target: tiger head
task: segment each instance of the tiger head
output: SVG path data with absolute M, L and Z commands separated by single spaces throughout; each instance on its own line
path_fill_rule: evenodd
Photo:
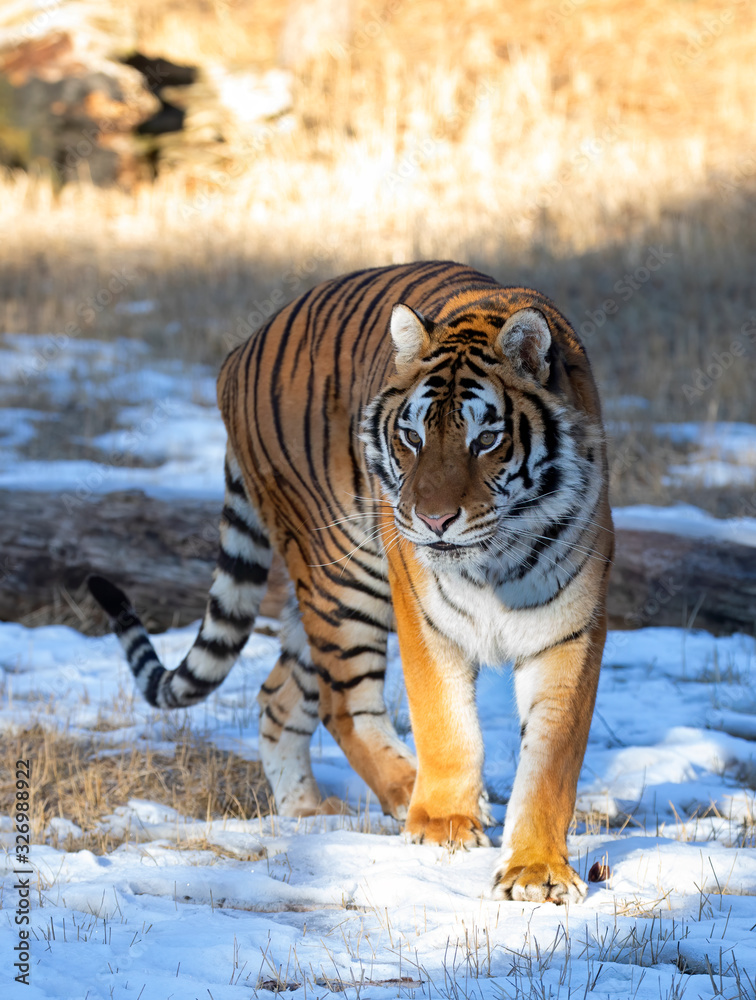
M 397 371 L 367 408 L 363 435 L 369 467 L 378 478 L 385 496 L 391 502 L 397 531 L 414 544 L 422 561 L 431 566 L 482 569 L 494 562 L 498 567 L 519 566 L 531 550 L 557 537 L 596 506 L 601 482 L 602 440 L 601 421 L 575 407 L 574 400 L 558 390 L 560 379 L 549 377 L 561 354 L 543 311 L 523 307 L 507 317 L 488 310 L 459 316 L 449 322 L 433 323 L 403 303 L 393 307 L 390 325 Z

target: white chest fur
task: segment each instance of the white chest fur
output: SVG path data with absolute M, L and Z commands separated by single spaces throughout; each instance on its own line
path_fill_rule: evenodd
M 490 584 L 478 585 L 457 574 L 439 574 L 433 575 L 426 595 L 425 610 L 437 628 L 455 642 L 472 662 L 494 666 L 533 655 L 582 627 L 590 613 L 584 587 L 580 585 L 581 572 L 567 587 L 548 602 L 532 608 L 512 608 L 503 599 L 506 595 Z

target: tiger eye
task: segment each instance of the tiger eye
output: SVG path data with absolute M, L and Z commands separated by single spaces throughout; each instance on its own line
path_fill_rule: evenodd
M 416 445 L 420 444 L 423 441 L 419 433 L 413 429 L 408 429 L 405 433 L 407 439 L 411 444 Z
M 495 432 L 487 431 L 479 434 L 478 441 L 479 445 L 485 448 L 489 447 L 494 444 L 498 436 Z

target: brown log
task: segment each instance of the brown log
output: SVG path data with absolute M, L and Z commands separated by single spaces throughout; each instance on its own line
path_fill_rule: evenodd
M 114 493 L 75 503 L 56 493 L 0 491 L 0 619 L 36 624 L 62 621 L 88 631 L 103 631 L 107 623 L 86 595 L 85 580 L 91 571 L 108 575 L 128 592 L 151 631 L 189 623 L 202 615 L 217 553 L 219 502 L 153 499 L 137 491 Z M 756 549 L 733 542 L 694 538 L 653 531 L 619 530 L 608 604 L 610 627 L 622 629 L 665 625 L 704 628 L 713 633 L 753 632 L 756 621 Z M 285 573 L 277 564 L 261 613 L 276 618 L 286 595 Z
M 218 550 L 220 502 L 154 500 L 139 491 L 118 492 L 77 501 L 53 492 L 0 491 L 0 619 L 35 625 L 62 622 L 96 634 L 106 630 L 106 620 L 87 593 L 85 580 L 94 571 L 107 576 L 124 588 L 151 632 L 184 625 L 202 616 Z M 276 617 L 286 597 L 286 580 L 281 563 L 274 564 L 268 592 L 260 614 Z

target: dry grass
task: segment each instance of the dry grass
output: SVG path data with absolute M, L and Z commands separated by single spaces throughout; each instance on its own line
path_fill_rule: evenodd
M 289 299 L 320 279 L 353 267 L 432 257 L 465 259 L 508 283 L 531 284 L 549 293 L 582 333 L 606 399 L 634 393 L 650 399 L 651 409 L 614 437 L 614 502 L 676 499 L 687 494 L 660 485 L 668 455 L 646 430 L 652 419 L 751 419 L 756 340 L 744 326 L 756 309 L 756 145 L 752 116 L 752 53 L 756 48 L 756 16 L 749 5 L 731 0 L 657 4 L 650 0 L 524 0 L 507 6 L 488 0 L 399 0 L 383 5 L 356 4 L 354 44 L 299 71 L 292 128 L 271 127 L 258 148 L 237 149 L 215 173 L 176 172 L 131 192 L 70 185 L 57 195 L 46 178 L 8 175 L 0 186 L 0 330 L 45 333 L 71 327 L 74 336 L 131 337 L 148 342 L 158 353 L 217 365 L 229 347 L 262 319 L 275 292 Z M 117 0 L 132 11 L 141 49 L 185 61 L 266 68 L 274 63 L 284 5 L 272 3 Z M 737 338 L 743 356 L 691 400 L 684 388 Z M 720 514 L 737 510 L 739 497 L 704 490 L 697 500 Z M 145 298 L 159 303 L 149 316 L 127 316 L 114 311 L 116 301 Z M 121 277 L 122 291 L 107 291 L 114 269 Z M 668 253 L 644 270 L 653 247 Z M 27 405 L 34 405 L 34 385 L 23 389 Z M 178 320 L 181 333 L 165 333 Z
M 222 751 L 190 735 L 175 744 L 175 755 L 145 746 L 113 746 L 111 742 L 98 740 L 97 731 L 80 738 L 39 724 L 5 739 L 5 750 L 0 767 L 0 814 L 11 815 L 15 793 L 13 765 L 17 759 L 31 759 L 33 770 L 31 812 L 32 833 L 36 843 L 47 841 L 58 847 L 58 835 L 44 836 L 51 819 L 62 816 L 82 829 L 82 837 L 65 837 L 66 850 L 88 849 L 103 854 L 129 839 L 129 833 L 115 834 L 98 829 L 99 822 L 134 797 L 153 801 L 175 808 L 182 816 L 205 820 L 235 818 L 250 819 L 270 812 L 272 799 L 259 762 L 246 760 L 233 753 Z M 111 728 L 104 720 L 100 732 Z

